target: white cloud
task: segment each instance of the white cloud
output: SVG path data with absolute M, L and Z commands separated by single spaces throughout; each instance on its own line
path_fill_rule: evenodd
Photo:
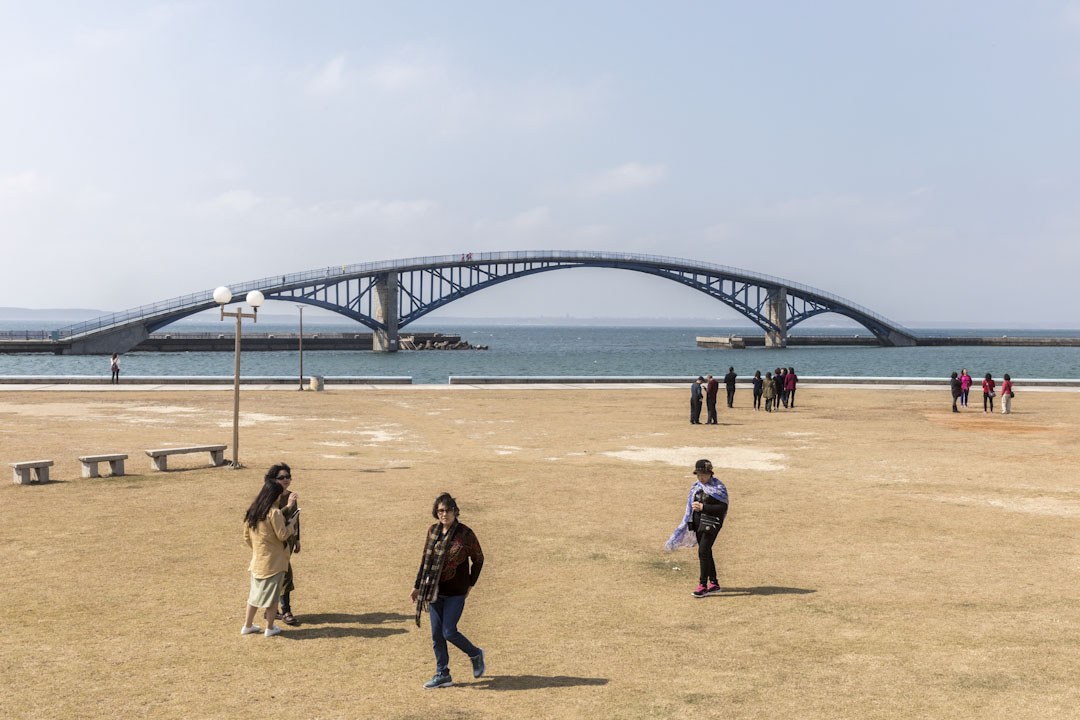
M 533 229 L 550 224 L 550 209 L 546 206 L 539 206 L 518 214 L 511 221 L 512 226 L 519 229 Z
M 593 197 L 616 194 L 643 189 L 655 185 L 663 180 L 666 175 L 666 168 L 661 165 L 647 165 L 635 162 L 629 162 L 614 168 L 603 171 L 583 180 L 579 187 L 579 194 L 583 197 Z
M 20 173 L 0 175 L 0 198 L 7 197 L 27 196 L 35 193 L 43 189 L 43 184 L 36 171 L 26 171 Z
M 309 81 L 306 88 L 307 93 L 311 95 L 322 96 L 338 93 L 346 87 L 345 70 L 345 55 L 339 55 L 322 67 Z
M 408 48 L 401 51 L 395 56 L 377 63 L 368 69 L 365 76 L 374 85 L 388 91 L 404 91 L 433 85 L 447 80 L 448 72 L 444 65 L 416 49 Z

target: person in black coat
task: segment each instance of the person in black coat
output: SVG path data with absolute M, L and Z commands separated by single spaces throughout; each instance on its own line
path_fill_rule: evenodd
M 956 403 L 962 392 L 962 385 L 955 370 L 951 375 L 950 384 L 952 396 L 952 412 L 959 412 Z
M 727 407 L 732 409 L 735 390 L 736 378 L 737 377 L 733 367 L 729 367 L 729 371 L 724 378 L 724 382 L 726 387 L 727 401 Z
M 704 378 L 700 376 L 692 383 L 691 392 L 691 397 L 690 420 L 691 424 L 700 424 L 700 416 L 702 405 L 702 386 L 704 382 Z

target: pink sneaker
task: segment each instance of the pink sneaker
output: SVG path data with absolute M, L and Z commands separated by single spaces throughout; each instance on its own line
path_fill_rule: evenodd
M 700 583 L 692 594 L 695 598 L 701 598 L 705 597 L 708 593 L 705 585 Z
M 715 582 L 710 581 L 706 590 L 706 594 L 716 594 L 722 592 L 721 587 Z

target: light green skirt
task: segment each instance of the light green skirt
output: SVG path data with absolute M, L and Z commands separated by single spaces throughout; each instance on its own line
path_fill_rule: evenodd
M 252 573 L 248 604 L 253 607 L 262 608 L 268 608 L 277 604 L 285 572 L 282 572 L 267 578 L 256 578 Z

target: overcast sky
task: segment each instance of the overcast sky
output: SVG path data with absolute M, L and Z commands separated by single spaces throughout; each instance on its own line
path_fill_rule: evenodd
M 422 255 L 521 249 L 588 249 L 654 253 L 718 263 L 781 276 L 838 294 L 901 322 L 950 321 L 1077 326 L 1075 280 L 1080 264 L 1080 2 L 582 2 L 32 2 L 0 0 L 0 306 L 120 309 L 234 282 L 316 267 Z M 674 283 L 622 271 L 571 270 L 515 281 L 451 304 L 440 312 L 452 316 L 736 317 L 721 305 Z

